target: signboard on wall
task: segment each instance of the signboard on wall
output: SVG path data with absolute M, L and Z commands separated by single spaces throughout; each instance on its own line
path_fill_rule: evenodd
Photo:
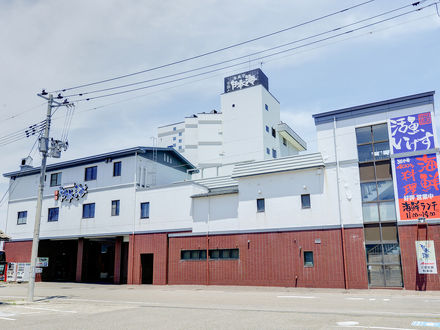
M 436 261 L 434 241 L 430 240 L 431 241 L 416 241 L 416 249 L 418 269 L 418 274 L 437 274 L 437 266 Z
M 430 112 L 398 117 L 390 119 L 390 132 L 391 130 L 390 138 L 391 150 L 393 154 L 419 151 L 424 150 L 428 150 L 435 147 L 434 142 L 434 138 L 431 114 Z
M 38 257 L 37 260 L 36 267 L 48 267 L 49 261 L 49 257 Z
M 427 219 L 434 218 L 440 218 L 440 200 L 439 177 L 436 154 L 426 154 L 419 156 L 413 156 L 401 158 L 396 158 L 394 161 L 400 218 L 402 220 L 414 220 L 423 217 Z
M 224 92 L 226 93 L 251 87 L 258 85 L 263 85 L 269 91 L 268 84 L 268 79 L 266 75 L 259 69 L 256 69 L 245 72 L 224 78 Z
M 73 184 L 61 187 L 60 188 L 60 189 L 55 191 L 55 200 L 58 200 L 58 197 L 62 202 L 66 201 L 71 203 L 73 199 L 79 200 L 79 199 L 84 197 L 88 192 L 88 188 L 87 184 L 81 185 L 83 184 L 79 184 L 73 183 Z
M 406 153 L 406 157 L 399 157 L 394 159 L 393 163 L 398 206 L 400 216 L 400 220 L 415 220 L 422 217 L 429 219 L 440 218 L 440 199 L 439 176 L 438 170 L 437 157 L 435 153 L 429 153 L 423 154 L 424 151 L 428 152 L 435 148 L 434 130 L 430 111 L 418 114 L 397 117 L 389 119 L 390 145 L 392 154 L 397 155 Z

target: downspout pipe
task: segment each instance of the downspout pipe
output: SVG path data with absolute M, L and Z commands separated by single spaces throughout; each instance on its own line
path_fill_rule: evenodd
M 342 258 L 344 274 L 344 285 L 345 289 L 348 289 L 348 283 L 347 270 L 346 261 L 345 240 L 345 236 L 344 225 L 342 219 L 342 215 L 340 187 L 339 163 L 337 151 L 336 132 L 336 118 L 334 115 L 333 120 L 333 137 L 335 157 L 336 167 L 336 175 L 337 189 L 338 207 L 338 211 L 339 221 L 341 229 L 341 238 Z

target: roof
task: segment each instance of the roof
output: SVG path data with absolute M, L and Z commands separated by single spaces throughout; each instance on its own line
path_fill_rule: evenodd
M 120 158 L 136 154 L 137 153 L 145 153 L 148 151 L 153 151 L 153 150 L 171 153 L 175 155 L 178 158 L 185 164 L 187 168 L 194 169 L 195 167 L 185 158 L 173 148 L 153 147 L 148 147 L 139 146 L 131 148 L 125 149 L 115 151 L 72 160 L 58 163 L 54 164 L 47 165 L 46 171 L 50 171 L 62 169 L 66 168 L 94 163 L 108 159 L 113 159 Z M 40 172 L 40 167 L 31 167 L 31 168 L 19 171 L 10 172 L 2 174 L 4 177 L 23 176 L 35 174 Z
M 238 182 L 230 177 L 231 176 L 217 176 L 219 177 L 214 177 L 210 178 L 193 180 L 193 182 L 206 187 L 211 190 L 214 189 L 218 188 L 222 188 L 238 186 Z
M 289 171 L 320 167 L 324 167 L 324 164 L 321 153 L 311 153 L 309 154 L 292 156 L 274 159 L 248 163 L 238 164 L 235 166 L 232 174 L 232 178 L 244 177 L 249 176 L 268 174 Z
M 313 117 L 315 121 L 315 125 L 331 122 L 335 119 L 340 120 L 355 118 L 372 114 L 398 110 L 400 109 L 434 103 L 434 97 L 435 91 L 426 92 L 397 98 L 366 104 L 322 113 L 314 114 Z
M 303 151 L 307 149 L 307 143 L 288 125 L 282 122 L 277 125 L 277 131 L 285 138 L 298 150 Z

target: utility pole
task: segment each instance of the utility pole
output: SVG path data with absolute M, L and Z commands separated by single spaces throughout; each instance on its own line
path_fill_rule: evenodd
M 49 147 L 49 135 L 53 104 L 55 103 L 58 106 L 70 106 L 71 104 L 66 100 L 62 103 L 54 101 L 52 93 L 45 97 L 47 94 L 43 89 L 43 93 L 37 95 L 48 101 L 46 120 L 43 136 L 39 140 L 39 150 L 42 155 L 42 161 L 40 171 L 40 181 L 38 189 L 36 212 L 31 255 L 31 265 L 28 289 L 28 302 L 32 302 L 34 298 L 35 279 L 36 273 L 36 267 L 38 252 L 42 207 L 46 170 L 47 157 L 50 156 L 58 158 L 61 150 L 61 148 L 67 149 L 67 144 L 57 140 L 51 141 L 51 145 Z M 63 97 L 59 94 L 57 98 L 61 98 Z
M 42 154 L 42 161 L 40 171 L 40 181 L 38 191 L 37 203 L 34 228 L 32 248 L 31 259 L 31 265 L 29 282 L 28 291 L 28 301 L 32 303 L 34 296 L 35 279 L 36 271 L 36 265 L 38 253 L 39 240 L 42 206 L 43 192 L 44 188 L 46 168 L 48 149 L 49 136 L 50 124 L 52 113 L 53 94 L 49 94 L 47 111 L 46 122 L 44 133 L 39 142 L 39 150 Z

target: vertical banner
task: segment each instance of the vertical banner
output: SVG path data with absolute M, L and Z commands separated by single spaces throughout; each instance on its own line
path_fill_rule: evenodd
M 430 111 L 418 114 L 403 116 L 390 119 L 389 124 L 391 153 L 396 155 L 405 153 L 410 156 L 405 157 L 395 158 L 393 162 L 397 195 L 400 220 L 416 220 L 421 217 L 428 218 L 440 218 L 440 200 L 439 177 L 436 153 L 423 154 L 423 151 L 433 150 L 435 146 L 432 120 Z M 415 153 L 420 155 L 410 155 Z
M 434 241 L 430 240 L 428 241 L 416 241 L 416 249 L 418 269 L 418 274 L 437 274 L 437 266 L 436 261 Z

